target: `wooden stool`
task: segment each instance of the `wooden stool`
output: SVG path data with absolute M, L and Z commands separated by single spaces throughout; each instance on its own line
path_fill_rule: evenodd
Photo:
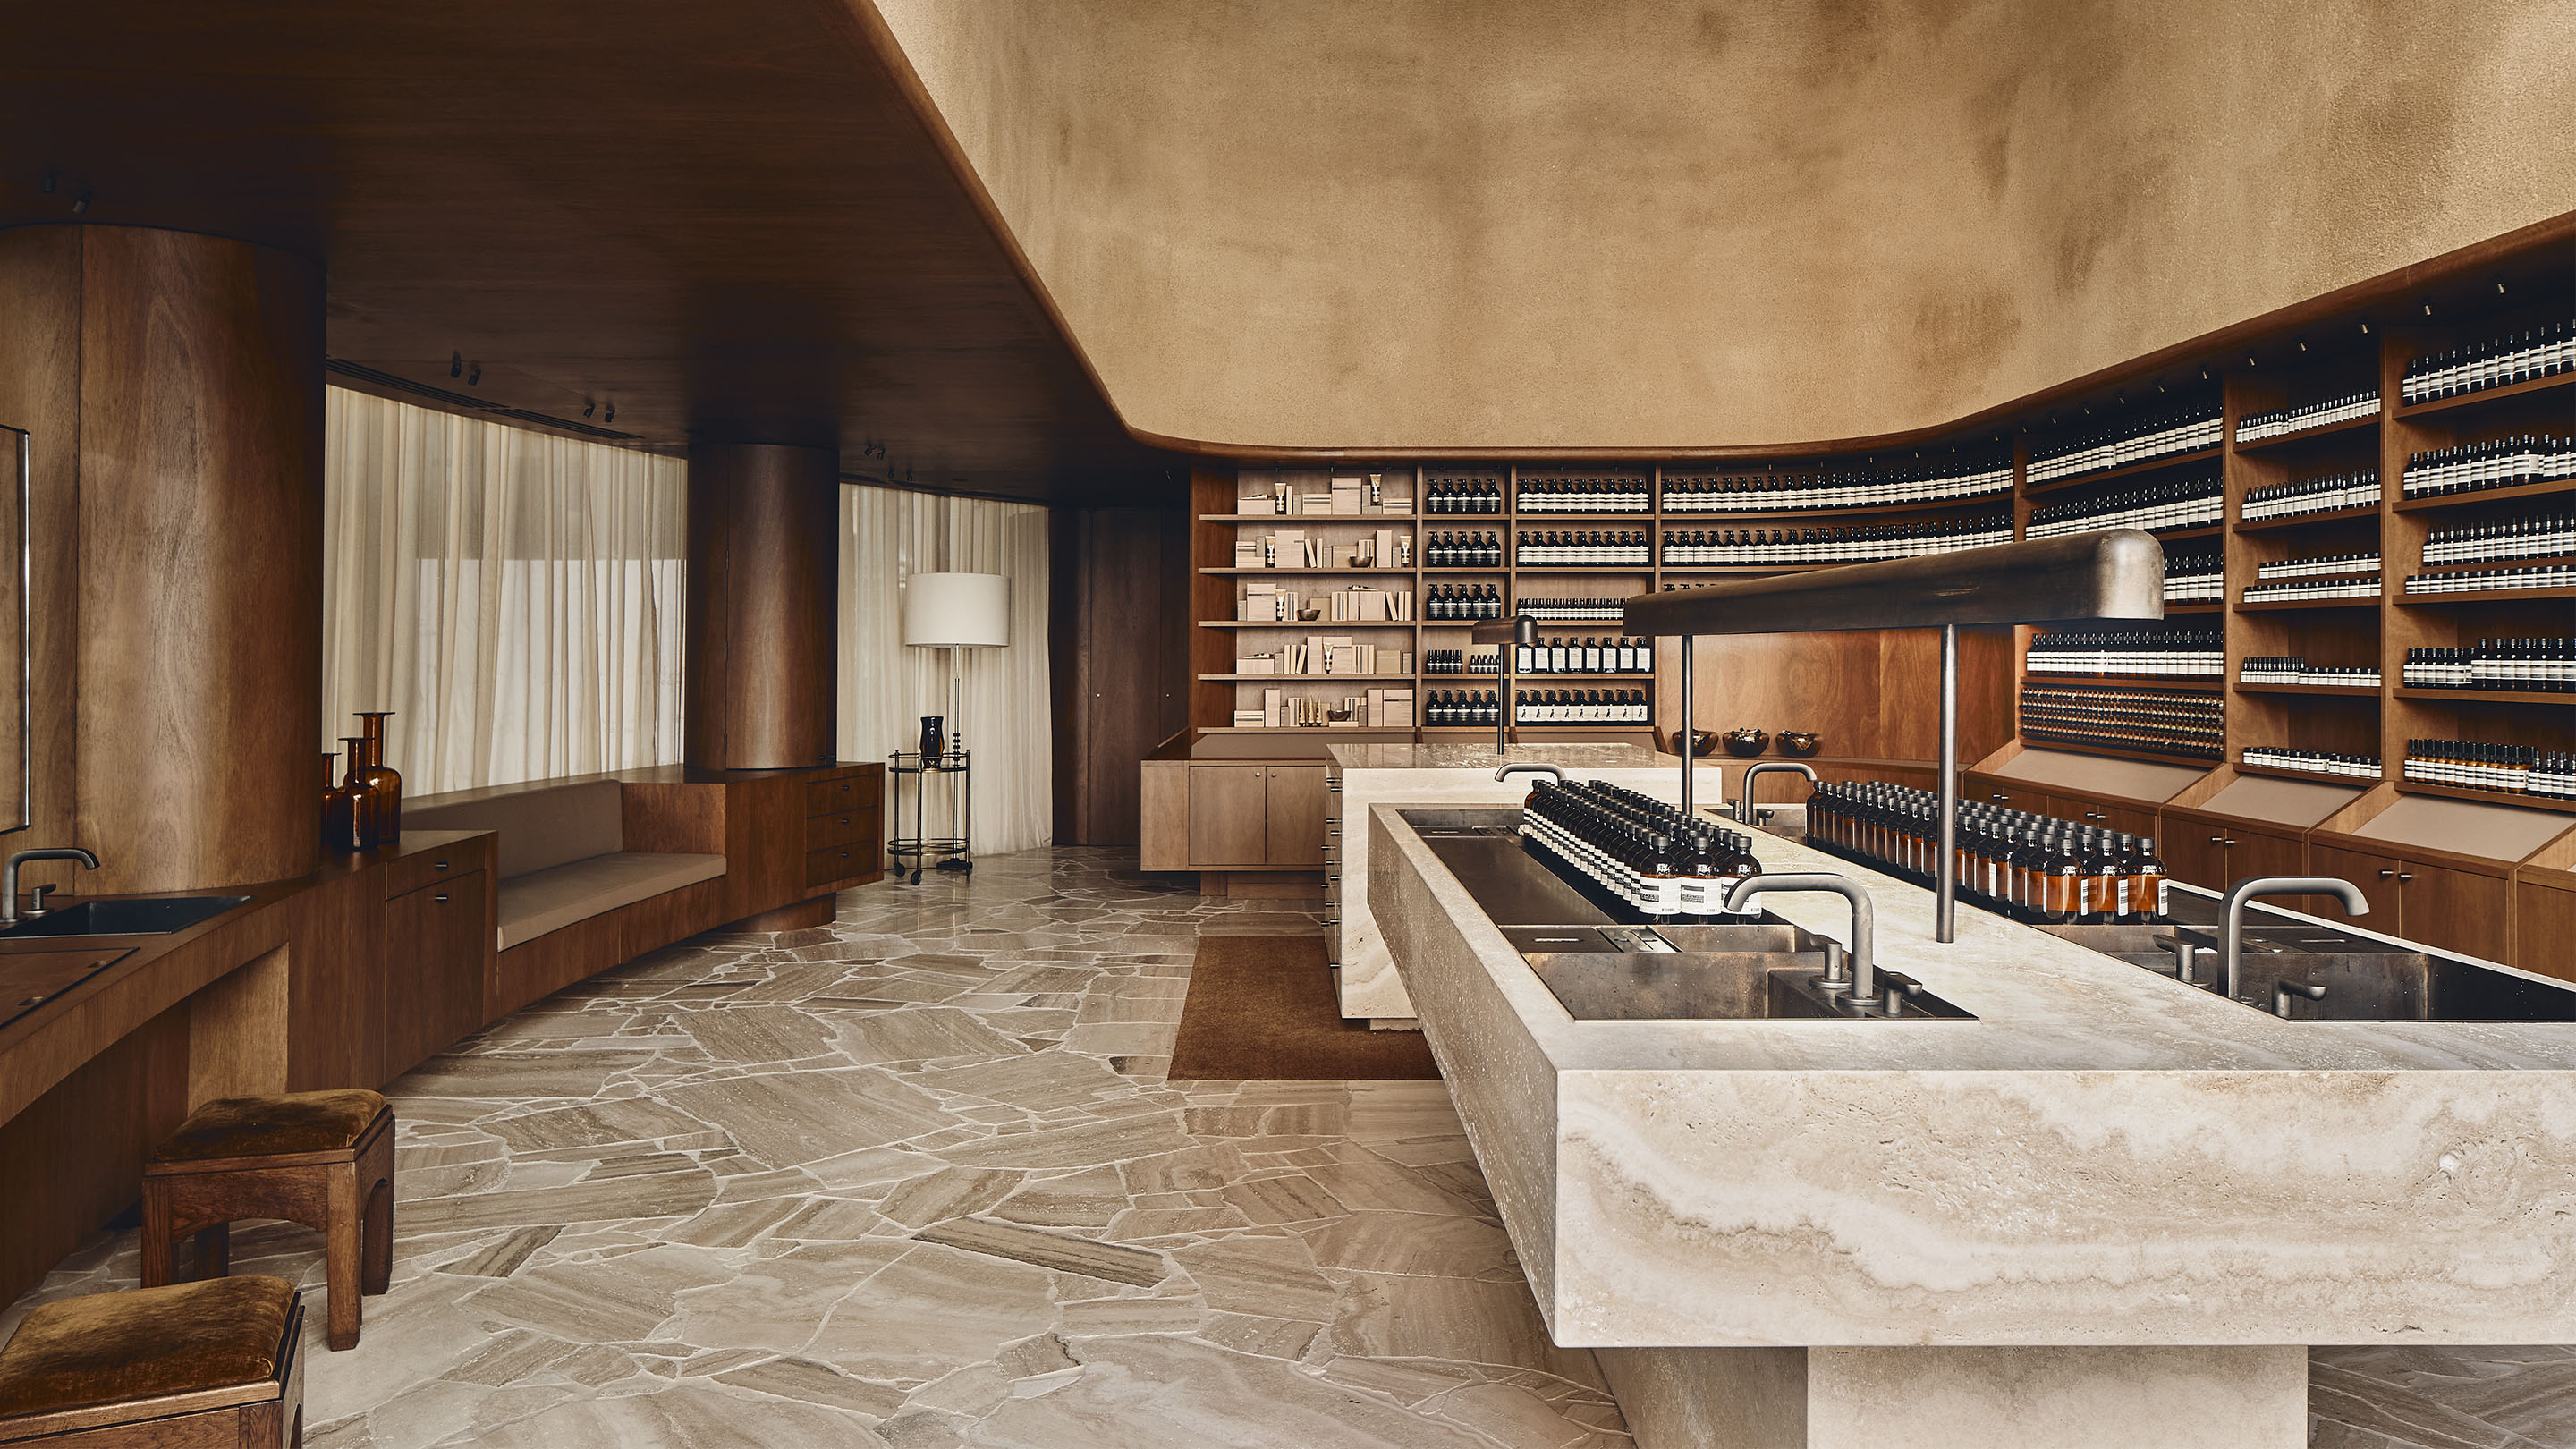
M 197 1277 L 219 1277 L 229 1270 L 229 1223 L 244 1218 L 278 1218 L 312 1227 L 325 1233 L 328 1342 L 333 1351 L 355 1348 L 361 1335 L 361 1294 L 386 1292 L 391 1270 L 394 1118 L 383 1096 L 371 1090 L 344 1090 L 215 1100 L 196 1108 L 174 1136 L 157 1148 L 144 1169 L 141 1280 L 147 1288 L 172 1281 L 174 1248 L 179 1237 L 195 1233 Z
M 244 1277 L 89 1296 L 47 1304 L 30 1313 L 0 1353 L 0 1445 L 39 1441 L 89 1449 L 175 1449 L 179 1446 L 295 1446 L 301 1443 L 303 1378 L 299 1349 L 303 1315 L 295 1285 L 273 1277 Z

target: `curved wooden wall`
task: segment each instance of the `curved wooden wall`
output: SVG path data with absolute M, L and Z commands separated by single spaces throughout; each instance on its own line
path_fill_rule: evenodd
M 759 443 L 695 443 L 689 451 L 685 747 L 687 764 L 706 769 L 779 769 L 829 763 L 836 755 L 838 471 L 834 449 Z

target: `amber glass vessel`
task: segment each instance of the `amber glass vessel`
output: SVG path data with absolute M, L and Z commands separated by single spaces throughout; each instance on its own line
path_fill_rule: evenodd
M 322 752 L 321 757 L 321 843 L 326 851 L 346 853 L 357 848 L 354 844 L 350 794 L 335 778 L 338 756 L 336 752 Z
M 365 742 L 363 737 L 344 737 L 343 742 L 346 747 L 347 771 L 342 783 L 342 791 L 348 798 L 350 826 L 344 850 L 361 851 L 371 849 L 380 843 L 378 827 L 379 803 L 377 795 L 365 780 Z
M 402 782 L 400 774 L 384 764 L 386 723 L 393 711 L 358 712 L 357 716 L 362 722 L 364 749 L 362 780 L 377 797 L 375 841 L 382 844 L 398 843 L 401 830 Z

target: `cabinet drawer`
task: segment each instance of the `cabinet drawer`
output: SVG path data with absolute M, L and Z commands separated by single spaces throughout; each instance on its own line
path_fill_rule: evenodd
M 806 787 L 806 808 L 808 816 L 846 812 L 877 799 L 869 778 L 857 774 L 809 781 Z
M 872 841 L 808 851 L 805 884 L 810 887 L 872 874 L 879 869 L 878 850 Z
M 416 852 L 396 859 L 387 868 L 386 894 L 388 899 L 405 895 L 427 886 L 454 879 L 468 873 L 485 869 L 490 837 L 459 842 L 432 850 Z
M 494 938 L 485 912 L 487 876 L 478 871 L 406 892 L 387 903 L 383 1029 L 388 1077 L 405 1071 L 483 1025 L 485 959 Z
M 878 821 L 877 812 L 870 811 L 849 811 L 809 817 L 806 828 L 806 844 L 809 850 L 846 846 L 868 839 L 877 833 Z

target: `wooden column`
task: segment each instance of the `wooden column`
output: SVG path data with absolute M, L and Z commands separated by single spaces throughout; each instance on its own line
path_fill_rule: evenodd
M 685 748 L 688 765 L 717 769 L 805 768 L 834 760 L 836 749 L 838 466 L 833 449 L 778 444 L 696 443 L 689 452 Z
M 18 374 L 5 399 L 37 438 L 34 735 L 38 748 L 35 827 L 9 846 L 84 844 L 103 864 L 71 881 L 59 866 L 28 878 L 66 879 L 80 893 L 201 889 L 303 875 L 320 865 L 315 795 L 320 707 L 324 285 L 319 265 L 270 248 L 199 234 L 129 226 L 30 227 L 0 234 L 0 311 L 30 303 L 29 325 L 0 330 L 0 374 Z

